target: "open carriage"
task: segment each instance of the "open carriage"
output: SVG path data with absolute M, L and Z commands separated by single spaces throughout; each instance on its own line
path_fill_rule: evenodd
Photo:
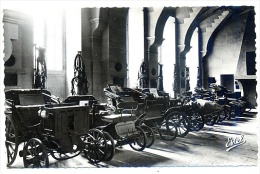
M 114 146 L 120 146 L 129 144 L 134 150 L 141 151 L 145 149 L 147 141 L 147 137 L 143 129 L 135 124 L 137 119 L 135 111 L 137 107 L 137 102 L 128 101 L 124 102 L 120 102 L 117 106 L 118 108 L 113 107 L 107 103 L 101 103 L 92 95 L 77 95 L 75 96 L 70 96 L 66 98 L 63 102 L 68 104 L 79 105 L 85 104 L 91 107 L 90 114 L 90 121 L 94 127 L 98 128 L 104 132 L 108 132 L 112 137 L 114 141 Z M 110 154 L 111 158 L 114 152 L 111 149 Z M 141 118 L 144 115 L 140 115 Z
M 108 103 L 113 107 L 117 108 L 119 104 L 128 101 L 136 102 L 138 107 L 135 111 L 136 115 L 140 115 L 144 114 L 144 116 L 137 120 L 136 124 L 142 127 L 145 131 L 148 137 L 148 142 L 149 140 L 148 146 L 151 146 L 154 141 L 154 133 L 158 133 L 162 139 L 167 140 L 174 140 L 177 135 L 177 131 L 176 124 L 171 122 L 168 119 L 168 123 L 165 121 L 167 116 L 176 114 L 178 113 L 169 113 L 166 108 L 167 108 L 168 99 L 166 95 L 161 98 L 157 100 L 153 98 L 146 92 L 135 89 L 117 86 L 118 85 L 108 85 L 104 90 L 105 93 L 108 99 Z
M 183 137 L 187 135 L 189 133 L 190 129 L 190 122 L 186 113 L 175 109 L 175 105 L 172 105 L 173 101 L 170 97 L 169 94 L 159 90 L 155 88 L 145 88 L 141 89 L 137 89 L 141 92 L 146 95 L 146 109 L 145 111 L 147 116 L 144 123 L 152 127 L 157 127 L 156 131 L 160 134 L 162 139 L 167 140 L 173 140 L 178 136 Z
M 27 90 L 21 89 L 11 90 L 5 92 L 6 100 L 6 108 L 5 112 L 6 118 L 6 139 L 5 143 L 7 151 L 7 167 L 11 166 L 14 162 L 18 154 L 23 158 L 24 167 L 49 167 L 49 158 L 50 154 L 55 160 L 65 160 L 76 156 L 82 153 L 91 162 L 99 162 L 104 159 L 108 148 L 105 136 L 102 132 L 96 129 L 90 129 L 89 106 L 77 106 L 65 104 L 61 104 L 57 98 L 53 98 L 50 92 L 46 90 L 34 89 L 29 89 Z

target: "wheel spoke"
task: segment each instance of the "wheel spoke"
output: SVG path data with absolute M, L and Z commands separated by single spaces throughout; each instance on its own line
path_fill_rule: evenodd
M 33 164 L 34 160 L 34 157 L 28 158 L 30 157 L 26 157 L 26 167 L 31 166 L 29 165 Z

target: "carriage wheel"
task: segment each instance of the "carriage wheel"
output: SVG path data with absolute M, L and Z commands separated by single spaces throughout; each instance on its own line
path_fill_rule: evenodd
M 5 144 L 7 151 L 7 167 L 11 166 L 15 160 L 17 155 L 19 143 L 18 140 L 18 134 L 13 122 L 9 117 L 6 117 L 6 123 L 5 121 L 6 127 L 5 132 L 6 139 Z
M 23 149 L 23 157 L 24 167 L 26 168 L 30 167 L 35 168 L 48 168 L 49 166 L 49 161 L 47 152 L 45 146 L 39 139 L 33 138 L 26 143 L 26 144 Z
M 157 130 L 161 138 L 162 139 L 166 141 L 172 141 L 177 137 L 178 133 L 177 127 L 175 123 L 174 122 L 170 123 L 169 124 L 169 128 L 167 128 L 166 124 L 166 120 L 164 120 L 161 124 L 157 126 Z
M 107 142 L 105 136 L 100 130 L 96 129 L 90 129 L 86 136 L 84 136 L 82 137 L 85 144 L 85 148 L 83 152 L 84 152 L 86 158 L 92 163 L 98 163 L 105 159 L 108 149 Z
M 226 108 L 224 109 L 227 121 L 229 118 L 230 120 L 231 115 L 231 111 L 230 108 Z
M 56 151 L 51 151 L 51 155 L 54 159 L 59 160 L 65 160 L 76 157 L 77 156 L 82 152 L 80 151 L 79 151 L 72 153 L 63 153 Z
M 174 123 L 177 127 L 178 132 L 177 136 L 182 137 L 184 137 L 189 133 L 191 125 L 190 126 L 190 122 L 186 114 L 185 114 L 181 112 L 175 111 L 173 112 L 172 112 L 167 116 L 166 121 L 166 125 L 167 129 L 171 129 L 169 127 L 170 125 L 174 125 Z
M 232 105 L 230 109 L 230 117 L 228 117 L 228 120 L 232 119 L 230 118 L 235 118 L 237 114 L 237 113 L 236 109 L 237 111 L 236 106 Z
M 103 131 L 103 133 L 105 136 L 107 144 L 107 152 L 105 156 L 104 161 L 109 161 L 114 157 L 115 153 L 115 144 L 114 140 L 111 135 L 107 132 Z
M 221 111 L 218 115 L 216 122 L 217 123 L 221 122 L 227 118 L 227 115 L 226 110 L 222 110 L 224 111 Z
M 144 130 L 145 133 L 147 138 L 146 147 L 147 148 L 151 147 L 154 143 L 155 139 L 154 131 L 153 131 L 151 127 L 148 126 L 143 124 L 144 125 L 139 126 Z
M 137 134 L 133 135 L 136 137 L 134 137 L 134 141 L 130 143 L 129 144 L 131 148 L 137 151 L 143 151 L 145 149 L 146 145 L 147 139 L 146 135 L 144 131 L 141 127 L 137 126 L 136 127 Z
M 218 119 L 219 115 L 215 115 L 211 114 L 212 115 L 205 116 L 205 124 L 209 126 L 213 126 L 216 122 Z
M 189 116 L 191 127 L 190 126 L 190 131 L 197 131 L 201 130 L 204 126 L 205 121 L 203 116 L 196 112 L 193 112 L 191 116 Z

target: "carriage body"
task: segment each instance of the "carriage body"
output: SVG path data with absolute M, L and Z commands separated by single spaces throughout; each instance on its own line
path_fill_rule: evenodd
M 90 113 L 90 117 L 91 127 L 95 127 L 101 130 L 109 133 L 116 142 L 115 146 L 120 146 L 128 144 L 132 147 L 131 144 L 138 144 L 134 142 L 141 138 L 143 142 L 139 143 L 142 147 L 134 149 L 135 150 L 143 150 L 145 147 L 145 136 L 143 132 L 137 127 L 135 123 L 138 118 L 144 113 L 138 110 L 139 106 L 137 101 L 134 100 L 134 97 L 130 91 L 126 90 L 121 91 L 117 91 L 117 94 L 109 91 L 104 92 L 108 97 L 107 103 L 100 103 L 98 99 L 97 99 L 92 95 L 82 95 L 70 96 L 65 99 L 62 103 L 68 103 L 78 105 L 85 104 L 91 107 Z

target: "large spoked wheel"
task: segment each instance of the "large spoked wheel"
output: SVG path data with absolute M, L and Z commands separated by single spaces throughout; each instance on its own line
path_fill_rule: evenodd
M 190 131 L 198 131 L 202 129 L 204 127 L 205 121 L 203 116 L 196 112 L 193 112 L 191 116 L 189 116 L 191 127 L 190 126 Z
M 6 139 L 5 144 L 7 151 L 7 167 L 11 166 L 14 162 L 16 158 L 18 150 L 19 143 L 18 140 L 18 134 L 16 129 L 14 125 L 12 120 L 8 117 L 6 117 L 6 126 L 5 133 Z
M 166 121 L 167 130 L 168 129 L 170 129 L 170 126 L 175 124 L 177 127 L 178 132 L 177 136 L 182 137 L 184 137 L 189 133 L 190 129 L 190 122 L 186 114 L 181 112 L 175 111 L 171 113 L 167 116 Z
M 107 143 L 105 136 L 100 130 L 96 129 L 90 129 L 86 136 L 82 136 L 82 139 L 85 144 L 85 148 L 83 152 L 84 152 L 86 158 L 92 163 L 98 163 L 105 159 L 106 154 L 108 150 Z
M 166 124 L 166 120 L 163 120 L 161 124 L 157 126 L 157 130 L 161 138 L 162 139 L 166 141 L 172 141 L 177 137 L 178 133 L 176 124 L 173 122 L 169 123 L 168 128 L 167 128 Z
M 155 136 L 154 132 L 151 127 L 148 126 L 143 124 L 143 125 L 140 126 L 144 131 L 146 135 L 147 138 L 146 147 L 147 148 L 151 147 L 154 143 L 155 141 Z
M 105 155 L 104 161 L 109 161 L 114 157 L 115 153 L 115 144 L 114 140 L 111 135 L 107 132 L 103 131 L 103 133 L 105 136 L 107 144 L 107 153 Z
M 31 167 L 32 168 L 48 168 L 49 166 L 49 162 L 48 155 L 46 149 L 44 145 L 39 139 L 33 138 L 26 143 L 26 144 L 23 149 L 23 157 L 24 167 L 27 168 Z
M 136 127 L 136 133 L 132 136 L 134 136 L 133 138 L 134 140 L 130 143 L 129 144 L 132 149 L 138 151 L 142 151 L 146 148 L 147 138 L 145 132 L 141 127 L 137 126 Z
M 51 151 L 51 155 L 54 159 L 59 160 L 65 160 L 73 158 L 77 156 L 82 152 L 80 151 L 79 151 L 72 153 L 64 153 L 57 151 Z

